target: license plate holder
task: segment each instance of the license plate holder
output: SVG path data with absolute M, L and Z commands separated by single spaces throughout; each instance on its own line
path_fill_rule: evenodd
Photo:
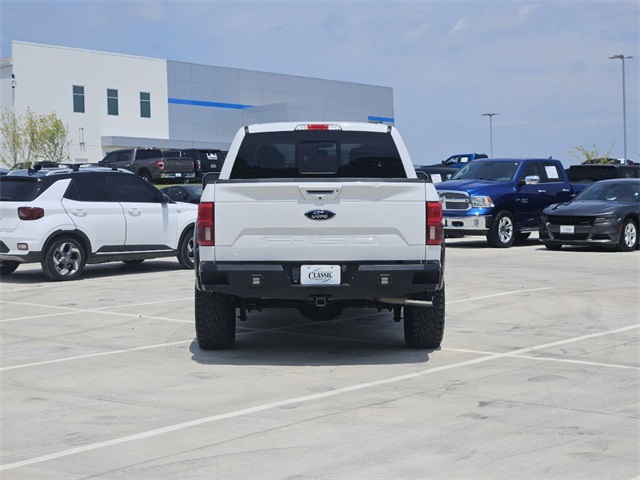
M 573 225 L 561 225 L 560 228 L 560 233 L 563 234 L 574 234 L 575 232 L 575 226 Z
M 323 265 L 311 264 L 309 265 L 301 265 L 301 270 L 300 281 L 301 285 L 339 285 L 341 281 L 340 277 L 341 269 L 339 265 Z

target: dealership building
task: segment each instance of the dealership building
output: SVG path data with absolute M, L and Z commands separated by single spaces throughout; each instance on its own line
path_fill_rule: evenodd
M 244 125 L 277 121 L 327 121 L 334 120 L 394 123 L 393 90 L 387 87 L 233 68 L 13 41 L 11 57 L 0 59 L 0 95 L 3 109 L 22 115 L 29 109 L 38 114 L 54 113 L 68 126 L 71 162 L 96 162 L 111 150 L 130 147 L 184 148 L 215 148 L 226 150 L 238 129 Z

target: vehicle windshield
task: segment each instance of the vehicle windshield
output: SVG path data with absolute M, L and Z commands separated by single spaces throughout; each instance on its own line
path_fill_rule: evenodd
M 640 202 L 640 182 L 628 182 L 623 183 L 601 182 L 596 182 L 582 191 L 574 199 L 574 201 L 610 201 L 627 203 L 636 203 Z
M 471 162 L 467 164 L 450 179 L 455 180 L 461 180 L 476 179 L 494 181 L 507 182 L 513 179 L 521 162 L 517 161 L 508 162 L 502 161 L 490 161 L 483 160 Z

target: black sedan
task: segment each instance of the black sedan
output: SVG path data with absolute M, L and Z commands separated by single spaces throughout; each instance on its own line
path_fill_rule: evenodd
M 161 190 L 172 200 L 180 202 L 192 203 L 199 204 L 203 189 L 201 185 L 191 185 L 186 184 L 182 185 L 173 185 Z
M 551 205 L 542 211 L 539 238 L 549 250 L 558 250 L 564 245 L 602 245 L 615 247 L 620 251 L 631 251 L 638 248 L 638 232 L 640 213 L 640 179 L 627 178 L 597 181 L 583 190 L 569 202 Z

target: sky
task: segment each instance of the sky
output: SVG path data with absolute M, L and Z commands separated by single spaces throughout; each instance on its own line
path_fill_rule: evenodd
M 435 164 L 454 154 L 476 152 L 501 157 L 555 157 L 567 165 L 580 163 L 579 148 L 616 158 L 624 158 L 623 83 L 622 60 L 608 58 L 620 54 L 633 57 L 624 61 L 626 109 L 627 158 L 640 163 L 639 134 L 640 1 L 552 0 L 541 1 L 481 0 L 354 0 L 326 1 L 222 0 L 124 1 L 108 0 L 62 1 L 0 0 L 0 27 L 1 57 L 11 57 L 11 40 L 213 65 L 393 87 L 395 124 L 404 139 L 415 164 Z

